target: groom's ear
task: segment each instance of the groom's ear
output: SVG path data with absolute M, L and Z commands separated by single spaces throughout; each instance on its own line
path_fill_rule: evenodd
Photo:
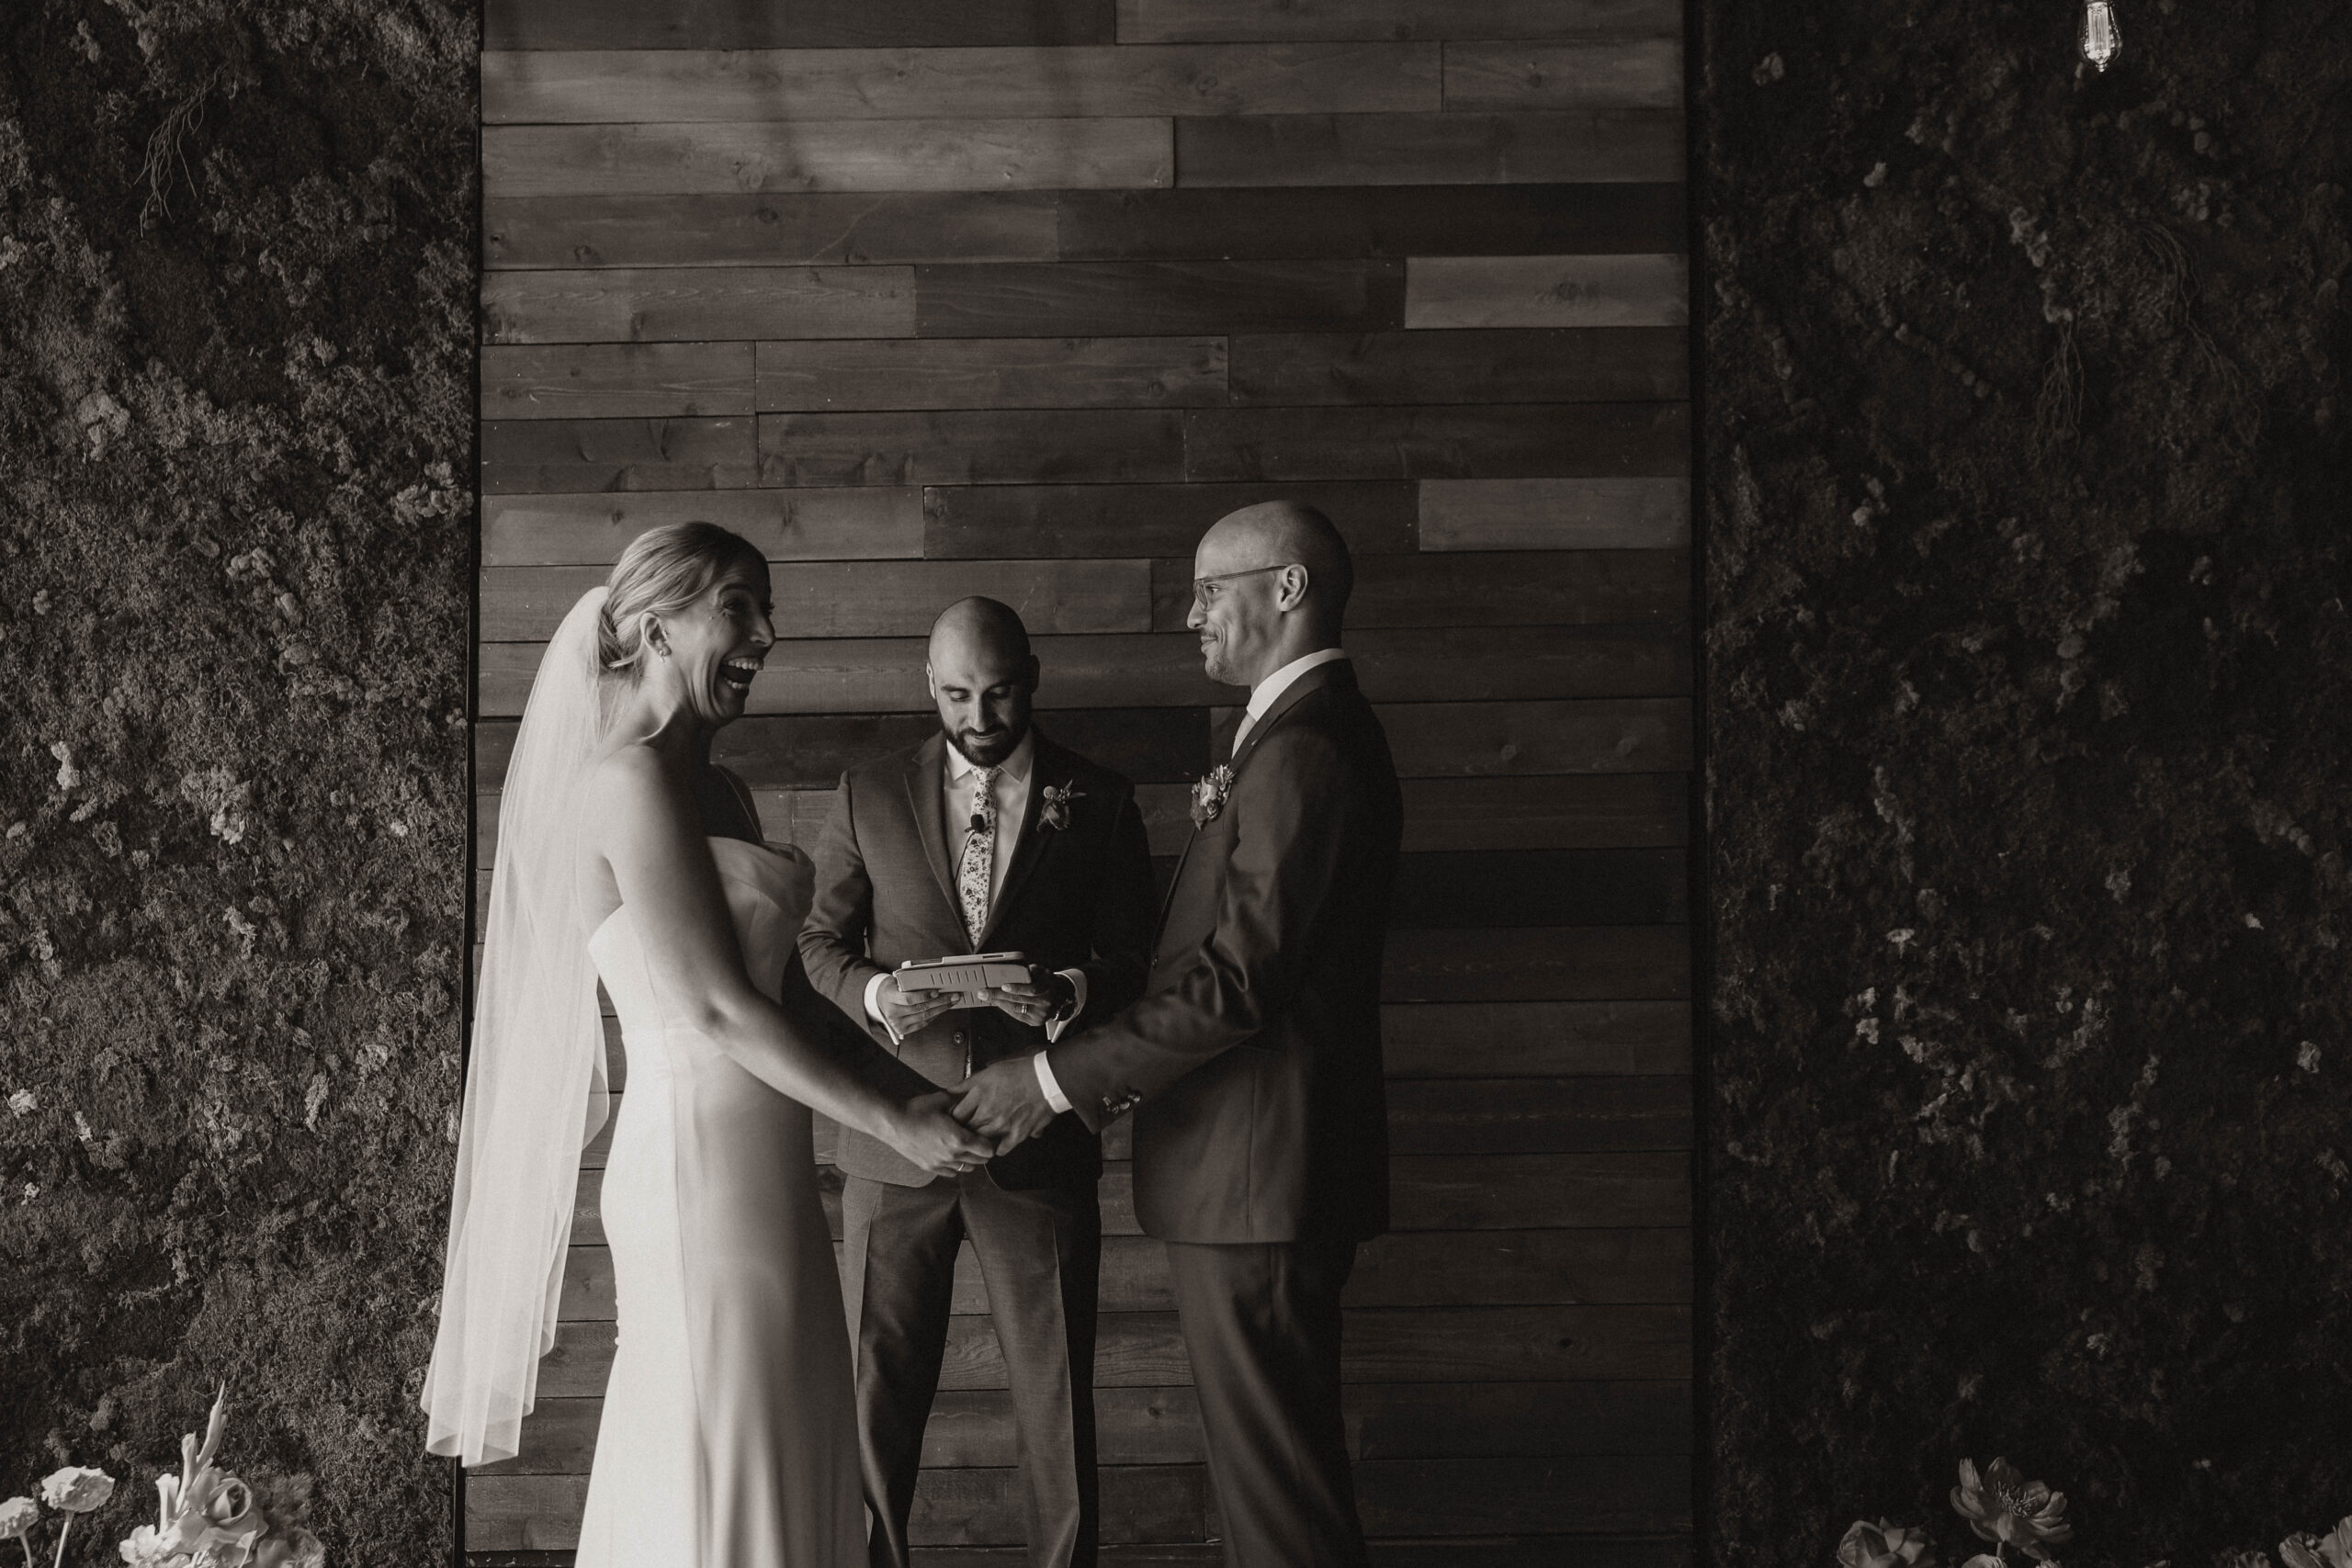
M 1034 694 L 1040 685 L 1041 667 L 1038 658 L 1033 653 L 1024 660 L 1019 681 L 1022 690 L 1027 694 Z
M 1311 570 L 1302 564 L 1293 564 L 1283 568 L 1276 578 L 1275 604 L 1278 610 L 1285 613 L 1300 608 L 1306 604 L 1312 584 Z

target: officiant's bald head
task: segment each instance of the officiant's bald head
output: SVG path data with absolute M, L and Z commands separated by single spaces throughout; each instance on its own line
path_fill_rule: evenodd
M 1298 502 L 1276 501 L 1247 506 L 1223 517 L 1206 532 L 1195 551 L 1193 608 L 1186 623 L 1201 636 L 1207 674 L 1225 683 L 1250 685 L 1300 656 L 1339 644 L 1353 581 L 1352 561 L 1344 538 L 1324 513 Z
M 1016 750 L 1031 727 L 1031 701 L 1038 683 L 1039 671 L 1023 622 L 1012 607 L 985 596 L 971 596 L 950 604 L 933 622 L 927 650 L 927 681 L 946 738 L 972 761 L 986 767 L 1000 764 Z

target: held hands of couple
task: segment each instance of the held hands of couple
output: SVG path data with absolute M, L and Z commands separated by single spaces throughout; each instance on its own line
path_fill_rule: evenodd
M 996 1154 L 1002 1155 L 1046 1130 L 1057 1113 L 1046 1101 L 1031 1057 L 1025 1054 L 991 1064 L 956 1087 L 956 1116 L 974 1132 L 991 1142 Z
M 900 1155 L 933 1177 L 956 1175 L 984 1164 L 999 1151 L 995 1140 L 970 1128 L 958 1115 L 954 1092 L 942 1089 L 906 1100 L 896 1114 L 889 1141 Z

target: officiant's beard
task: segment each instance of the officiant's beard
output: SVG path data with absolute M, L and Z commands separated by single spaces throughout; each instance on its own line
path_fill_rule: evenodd
M 978 766 L 990 767 L 1001 764 L 1016 750 L 1030 728 L 1030 716 L 1025 712 L 1016 717 L 1009 716 L 1001 728 L 986 734 L 943 725 L 942 731 L 948 741 L 968 761 Z

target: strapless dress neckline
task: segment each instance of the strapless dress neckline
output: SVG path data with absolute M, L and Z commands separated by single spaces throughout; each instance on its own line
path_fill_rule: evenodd
M 706 840 L 714 847 L 714 862 L 723 864 L 724 858 L 716 852 L 716 845 L 732 845 L 743 850 L 754 851 L 788 863 L 801 853 L 794 845 L 763 840 L 758 842 L 725 835 L 705 834 Z M 615 906 L 592 931 L 588 939 L 592 948 L 606 929 L 628 907 L 625 903 Z M 764 886 L 752 884 L 751 888 L 780 909 L 786 907 L 786 901 Z

